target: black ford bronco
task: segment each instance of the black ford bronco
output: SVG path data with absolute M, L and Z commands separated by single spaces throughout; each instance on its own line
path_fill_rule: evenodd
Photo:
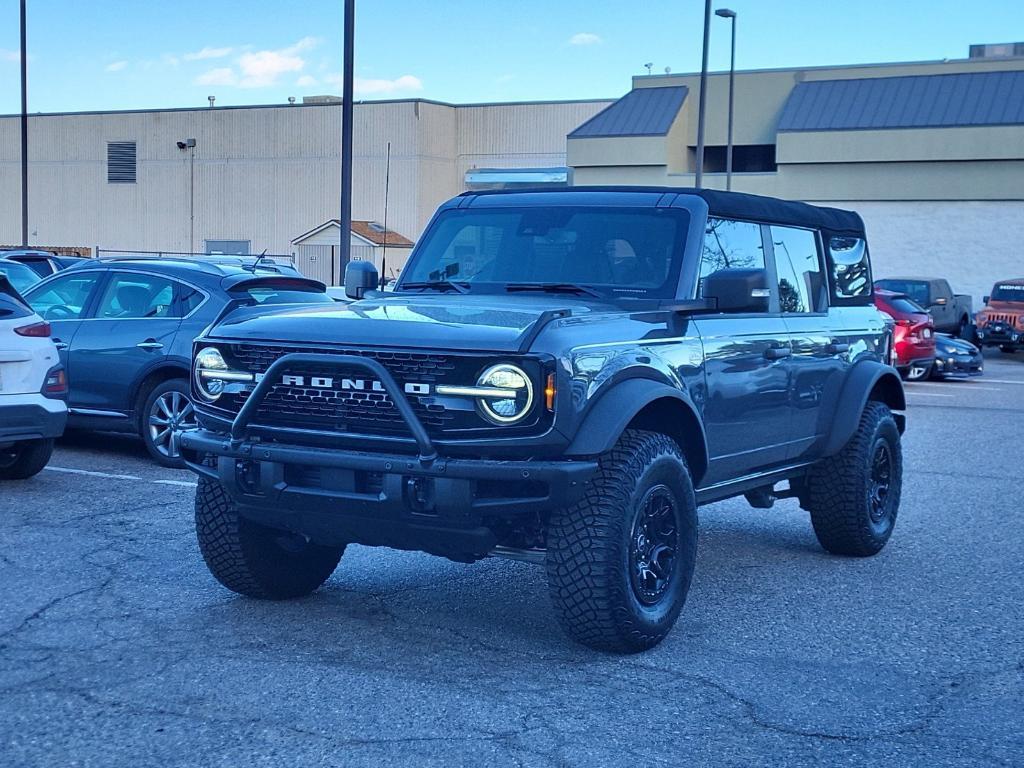
M 575 188 L 567 190 L 466 193 L 444 204 L 427 227 L 392 293 L 377 292 L 378 276 L 371 265 L 354 261 L 346 271 L 347 306 L 238 309 L 195 341 L 193 382 L 198 428 L 181 434 L 182 449 L 199 478 L 195 509 L 199 547 L 213 575 L 229 589 L 257 598 L 282 599 L 310 594 L 330 576 L 349 543 L 420 550 L 464 562 L 500 555 L 544 564 L 557 617 L 570 636 L 592 647 L 627 652 L 650 648 L 669 633 L 687 597 L 697 551 L 697 506 L 742 494 L 754 507 L 770 507 L 777 498 L 798 498 L 825 550 L 841 555 L 870 556 L 883 549 L 895 525 L 901 492 L 904 392 L 890 361 L 890 331 L 872 303 L 872 282 L 863 222 L 855 213 L 742 194 L 670 188 Z

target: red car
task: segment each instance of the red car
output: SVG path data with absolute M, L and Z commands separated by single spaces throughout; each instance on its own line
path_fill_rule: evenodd
M 877 308 L 895 320 L 894 337 L 895 367 L 906 380 L 914 381 L 927 378 L 934 364 L 936 348 L 933 320 L 927 311 L 904 294 L 877 288 L 874 292 L 874 301 Z

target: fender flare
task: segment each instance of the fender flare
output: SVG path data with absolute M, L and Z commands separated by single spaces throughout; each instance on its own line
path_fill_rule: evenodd
M 832 423 L 823 450 L 824 456 L 831 456 L 837 453 L 846 445 L 856 432 L 861 416 L 872 392 L 879 390 L 882 396 L 878 398 L 896 412 L 906 410 L 906 402 L 902 380 L 894 368 L 874 360 L 865 360 L 854 365 L 848 374 L 833 413 Z M 897 424 L 902 434 L 905 424 L 905 417 L 897 414 Z
M 706 438 L 701 420 L 695 407 L 686 393 L 659 381 L 646 378 L 632 378 L 613 385 L 600 396 L 584 415 L 579 429 L 565 452 L 566 456 L 597 456 L 611 449 L 629 424 L 645 407 L 657 400 L 666 398 L 674 400 L 689 411 L 698 433 L 693 444 L 681 446 L 687 452 L 700 457 L 701 465 L 691 467 L 695 481 L 706 470 L 708 456 Z

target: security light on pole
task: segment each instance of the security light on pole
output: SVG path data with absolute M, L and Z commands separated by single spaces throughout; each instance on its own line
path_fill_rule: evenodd
M 728 109 L 727 146 L 726 161 L 726 189 L 731 191 L 731 180 L 733 165 L 733 131 L 734 109 L 734 86 L 736 39 L 736 23 L 737 13 L 727 8 L 722 8 L 715 11 L 716 16 L 731 19 L 731 43 Z

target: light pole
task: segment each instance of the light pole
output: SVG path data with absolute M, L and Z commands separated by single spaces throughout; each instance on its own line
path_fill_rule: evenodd
M 727 8 L 722 8 L 715 11 L 716 16 L 731 19 L 731 44 L 730 65 L 728 107 L 727 152 L 726 156 L 727 190 L 731 190 L 731 179 L 733 164 L 733 116 L 734 94 L 735 58 L 736 44 L 736 23 L 737 13 Z
M 343 282 L 346 268 L 350 260 L 351 250 L 351 201 L 352 179 L 353 91 L 355 0 L 344 0 L 343 63 L 341 164 L 340 217 L 339 215 L 340 231 L 339 264 Z
M 26 20 L 26 0 L 20 0 L 20 47 L 21 109 L 20 122 L 21 144 L 21 192 L 22 214 L 22 245 L 28 247 L 28 133 L 27 110 L 27 43 Z
M 706 91 L 707 81 L 709 39 L 710 30 L 711 0 L 705 0 L 704 24 L 702 54 L 702 67 L 701 71 L 698 116 L 698 129 L 695 186 L 699 189 L 702 185 L 703 168 L 704 162 Z
M 194 166 L 196 142 L 196 138 L 189 138 L 185 140 L 177 142 L 177 146 L 181 151 L 189 150 L 190 154 L 190 194 L 189 198 L 190 206 L 190 236 L 189 251 L 190 255 L 195 253 L 194 240 Z

